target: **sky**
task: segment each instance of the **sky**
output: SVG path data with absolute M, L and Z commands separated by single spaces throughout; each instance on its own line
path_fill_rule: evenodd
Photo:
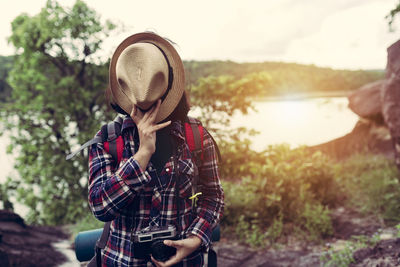
M 125 24 L 126 31 L 106 41 L 103 49 L 106 57 L 110 56 L 117 45 L 125 38 L 131 34 L 147 30 L 151 30 L 174 41 L 178 46 L 178 51 L 184 60 L 231 60 L 239 62 L 251 62 L 274 61 L 292 62 L 343 69 L 383 69 L 386 65 L 386 48 L 400 38 L 400 26 L 396 32 L 390 32 L 385 17 L 399 0 L 241 0 L 204 0 L 200 1 L 186 0 L 150 0 L 146 1 L 128 0 L 84 0 L 88 5 L 99 13 L 102 19 L 107 19 Z M 47 0 L 0 0 L 0 55 L 9 55 L 14 53 L 14 49 L 5 41 L 11 33 L 11 21 L 23 12 L 33 15 L 37 14 L 45 4 Z M 64 7 L 71 7 L 76 0 L 59 0 Z

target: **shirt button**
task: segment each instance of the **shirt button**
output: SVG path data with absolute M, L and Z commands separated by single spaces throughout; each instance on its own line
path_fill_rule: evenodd
M 154 167 L 150 166 L 148 167 L 149 171 L 152 171 L 154 169 L 152 168 Z

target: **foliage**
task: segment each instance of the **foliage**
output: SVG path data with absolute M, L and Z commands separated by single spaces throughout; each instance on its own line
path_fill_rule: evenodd
M 286 95 L 300 93 L 325 92 L 348 91 L 355 90 L 368 83 L 384 78 L 384 70 L 336 70 L 329 68 L 323 68 L 312 65 L 305 65 L 292 63 L 276 62 L 248 63 L 238 63 L 230 61 L 187 61 L 184 62 L 186 70 L 190 75 L 187 80 L 188 85 L 196 84 L 199 79 L 205 77 L 212 75 L 217 76 L 226 75 L 231 76 L 238 80 L 250 74 L 264 72 L 268 73 L 269 77 L 269 82 L 264 85 L 258 97 Z
M 107 75 L 107 67 L 94 64 L 101 61 L 99 53 L 103 40 L 114 30 L 115 25 L 107 21 L 103 23 L 97 14 L 83 2 L 79 0 L 70 8 L 64 8 L 54 1 L 49 0 L 44 8 L 35 16 L 21 14 L 12 23 L 12 34 L 8 40 L 15 46 L 18 55 L 9 74 L 8 80 L 13 89 L 11 101 L 1 112 L 2 123 L 6 129 L 10 131 L 12 144 L 9 148 L 10 151 L 18 150 L 15 167 L 20 177 L 16 191 L 18 199 L 32 210 L 27 218 L 30 222 L 53 224 L 71 222 L 81 215 L 88 212 L 86 201 L 87 193 L 86 175 L 87 171 L 87 158 L 82 157 L 66 162 L 65 157 L 76 145 L 90 139 L 98 129 L 99 123 L 112 118 L 101 104 L 104 100 L 103 93 Z
M 363 236 L 354 236 L 348 241 L 346 241 L 344 248 L 338 250 L 334 248 L 330 249 L 320 257 L 324 267 L 346 267 L 355 262 L 354 257 L 353 259 L 353 254 L 356 250 L 364 248 L 371 246 L 375 246 L 380 240 L 379 234 L 376 234 L 371 237 Z
M 304 148 L 292 150 L 286 145 L 272 146 L 264 152 L 263 162 L 260 160 L 259 165 L 252 168 L 242 180 L 223 183 L 226 207 L 222 223 L 226 226 L 237 225 L 236 231 L 240 239 L 253 245 L 259 245 L 261 241 L 271 243 L 284 234 L 284 225 L 294 225 L 309 233 L 309 239 L 316 240 L 332 234 L 332 227 L 328 207 L 334 206 L 338 197 L 340 196 L 333 172 L 332 163 L 328 158 L 319 152 L 311 153 Z M 244 161 L 242 165 L 246 168 L 248 164 Z
M 196 107 L 200 108 L 202 122 L 211 130 L 222 136 L 224 127 L 230 126 L 232 115 L 236 112 L 240 112 L 246 115 L 250 110 L 254 110 L 253 99 L 261 94 L 261 91 L 264 86 L 268 86 L 270 79 L 269 73 L 262 72 L 260 73 L 252 73 L 240 79 L 236 79 L 232 76 L 209 76 L 199 79 L 197 83 L 190 88 L 191 103 Z
M 9 101 L 9 99 L 11 95 L 11 91 L 12 91 L 11 87 L 7 82 L 6 80 L 11 69 L 13 64 L 14 58 L 13 56 L 9 56 L 7 57 L 0 57 L 0 103 Z
M 353 256 L 353 254 L 356 249 L 356 247 L 352 246 L 352 242 L 346 242 L 345 247 L 342 249 L 337 251 L 333 249 L 331 249 L 322 256 L 321 257 L 321 261 L 323 262 L 323 266 L 326 267 L 346 267 L 355 262 Z
M 238 239 L 255 247 L 273 245 L 277 240 L 281 240 L 287 234 L 298 233 L 299 236 L 311 241 L 318 241 L 333 234 L 329 208 L 339 205 L 345 205 L 358 210 L 381 217 L 390 223 L 398 223 L 400 219 L 398 212 L 400 208 L 400 194 L 397 177 L 398 171 L 394 163 L 382 156 L 372 155 L 356 155 L 340 162 L 331 160 L 319 152 L 312 153 L 305 148 L 292 150 L 287 146 L 272 146 L 266 151 L 252 155 L 257 161 L 241 161 L 243 179 L 232 179 L 228 176 L 224 177 L 223 187 L 225 191 L 225 212 L 222 223 L 228 231 L 233 231 Z M 327 266 L 341 266 L 350 262 L 353 249 L 348 248 L 338 252 L 332 250 L 329 260 L 333 265 Z M 234 172 L 221 171 L 226 174 L 234 174 Z M 376 236 L 366 243 L 375 240 Z
M 317 241 L 324 237 L 332 235 L 333 231 L 329 210 L 326 206 L 321 205 L 320 203 L 312 205 L 306 202 L 303 213 L 301 215 L 301 219 L 303 220 L 302 224 L 306 230 L 309 234 L 309 240 Z
M 398 224 L 397 226 L 396 224 L 397 233 L 397 237 L 400 238 L 400 224 Z
M 400 191 L 399 182 L 397 178 L 399 174 L 395 164 L 382 156 L 370 155 L 356 155 L 341 164 L 336 166 L 335 174 L 336 178 L 348 197 L 348 204 L 366 213 L 374 213 L 382 217 L 387 221 L 400 221 L 400 215 L 398 211 L 400 210 Z
M 400 2 L 399 0 L 395 7 L 391 10 L 390 10 L 389 14 L 384 17 L 388 20 L 389 29 L 392 31 L 394 31 L 393 24 L 395 19 L 400 11 Z

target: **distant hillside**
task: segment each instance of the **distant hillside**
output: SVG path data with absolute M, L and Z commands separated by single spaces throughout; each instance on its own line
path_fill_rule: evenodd
M 329 68 L 323 68 L 312 65 L 305 65 L 292 63 L 274 62 L 252 63 L 238 63 L 230 61 L 184 61 L 184 65 L 187 73 L 187 85 L 189 86 L 196 83 L 199 78 L 210 76 L 231 75 L 238 79 L 248 74 L 258 72 L 267 72 L 271 78 L 271 83 L 268 87 L 266 86 L 265 93 L 261 96 L 276 96 L 293 93 L 305 93 L 347 91 L 355 90 L 364 84 L 384 78 L 384 70 L 359 70 L 355 71 L 347 70 L 336 70 Z M 14 56 L 0 56 L 0 102 L 3 102 L 10 96 L 12 89 L 6 81 L 9 72 L 12 67 Z M 105 83 L 104 87 L 108 86 Z
M 312 65 L 305 65 L 292 63 L 274 62 L 252 63 L 237 63 L 230 61 L 185 61 L 184 65 L 189 74 L 187 84 L 194 84 L 199 78 L 211 75 L 217 76 L 222 75 L 231 75 L 235 77 L 240 78 L 248 74 L 256 72 L 267 72 L 271 77 L 272 83 L 272 87 L 266 87 L 265 96 L 272 96 L 293 93 L 348 91 L 357 89 L 363 85 L 383 78 L 385 74 L 383 70 L 337 70 L 329 68 L 323 68 Z

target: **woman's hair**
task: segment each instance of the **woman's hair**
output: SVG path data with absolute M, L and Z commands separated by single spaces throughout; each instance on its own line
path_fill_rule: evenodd
M 168 120 L 174 121 L 179 120 L 184 122 L 190 109 L 190 102 L 188 94 L 185 90 L 177 106 L 169 116 L 164 120 L 162 121 L 170 121 Z

